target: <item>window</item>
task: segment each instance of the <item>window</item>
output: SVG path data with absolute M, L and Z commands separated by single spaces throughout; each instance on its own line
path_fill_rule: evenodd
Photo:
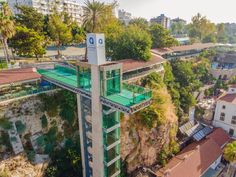
M 231 124 L 234 124 L 235 126 L 236 122 L 236 116 L 232 116 Z
M 233 129 L 229 129 L 229 135 L 232 136 L 234 135 L 234 130 Z
M 225 113 L 221 113 L 220 118 L 221 121 L 224 121 L 225 119 Z
M 224 105 L 223 104 L 222 109 L 225 109 L 227 107 Z

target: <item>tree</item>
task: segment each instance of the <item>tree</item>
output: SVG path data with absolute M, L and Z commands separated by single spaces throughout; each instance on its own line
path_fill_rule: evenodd
M 105 24 L 107 24 L 111 21 L 108 19 L 113 19 L 112 10 L 116 5 L 116 3 L 113 3 L 109 5 L 107 5 L 101 2 L 92 0 L 94 1 L 87 0 L 82 8 L 83 8 L 83 26 L 86 31 L 90 33 L 100 32 L 102 27 Z M 85 58 L 87 59 L 87 48 L 86 46 Z
M 190 23 L 188 29 L 189 27 L 189 36 L 192 38 L 205 42 L 215 42 L 214 39 L 215 41 L 216 28 L 214 23 L 213 23 L 204 16 L 202 16 L 199 12 L 197 15 L 192 18 L 192 22 Z
M 186 29 L 186 25 L 182 22 L 175 22 L 171 24 L 171 33 L 175 35 L 177 35 L 184 34 Z
M 111 45 L 107 47 L 111 55 L 110 57 L 114 60 L 125 59 L 130 58 L 135 59 L 142 60 L 146 61 L 150 59 L 151 55 L 150 51 L 152 42 L 150 36 L 147 32 L 136 26 L 131 25 L 123 30 L 118 36 L 114 37 L 108 36 L 108 41 L 109 41 Z
M 0 9 L 0 38 L 2 41 L 6 58 L 6 60 L 7 64 L 10 60 L 10 56 L 9 52 L 8 43 L 7 44 L 8 39 L 13 37 L 15 33 L 15 26 L 13 18 L 13 15 L 7 3 L 2 3 L 2 9 Z
M 101 2 L 97 1 L 91 1 L 87 0 L 85 3 L 85 6 L 81 7 L 83 8 L 84 15 L 83 16 L 83 26 L 84 26 L 86 31 L 94 33 L 94 32 L 98 32 L 102 25 L 101 24 L 101 18 L 104 14 L 105 9 L 105 4 Z
M 169 47 L 173 46 L 178 45 L 178 41 L 170 35 L 169 31 L 160 25 L 155 23 L 151 24 L 150 28 L 150 32 L 153 43 L 152 46 L 154 48 L 158 48 Z
M 231 165 L 235 165 L 236 161 L 236 141 L 232 141 L 234 142 L 227 144 L 225 148 L 224 149 L 224 157 L 226 161 L 227 159 L 228 163 L 229 161 Z
M 136 25 L 142 29 L 148 31 L 149 27 L 148 25 L 148 21 L 144 18 L 138 17 L 140 18 L 135 18 L 130 21 L 129 24 L 130 25 Z
M 73 42 L 77 43 L 81 43 L 84 42 L 85 38 L 85 34 L 86 36 L 84 29 L 77 24 L 78 23 L 73 22 L 71 25 L 71 29 L 73 38 Z
M 82 176 L 82 164 L 80 148 L 79 139 L 77 136 L 78 140 L 76 142 L 71 140 L 70 139 L 66 141 L 65 146 L 65 147 L 61 149 L 57 149 L 50 155 L 51 159 L 51 160 L 45 172 L 45 176 L 48 177 L 62 177 L 66 174 L 67 177 L 71 177 Z
M 60 48 L 62 45 L 67 43 L 71 41 L 72 39 L 71 29 L 67 26 L 67 24 L 63 22 L 62 17 L 63 16 L 55 11 L 52 15 L 49 16 L 49 22 L 48 27 L 50 38 L 56 42 L 57 49 L 58 53 L 58 56 L 61 56 Z
M 22 123 L 23 122 L 19 120 L 15 122 L 15 125 L 18 133 L 20 134 L 24 133 L 24 132 L 26 129 L 26 125 Z
M 40 33 L 44 32 L 43 31 L 44 23 L 44 18 L 43 14 L 39 13 L 35 8 L 27 6 L 16 6 L 16 7 L 20 12 L 21 13 L 17 13 L 15 18 L 17 23 L 20 25 L 18 26 L 24 26 L 28 28 L 28 29 L 32 29 L 37 32 Z
M 38 60 L 39 56 L 41 56 L 46 53 L 44 40 L 44 36 L 39 35 L 39 33 L 38 33 L 32 29 L 29 29 L 26 27 L 17 26 L 16 29 L 16 34 L 10 41 L 10 46 L 16 51 L 17 55 L 22 56 L 35 56 Z
M 217 42 L 222 43 L 227 43 L 228 41 L 228 36 L 226 34 L 225 30 L 225 26 L 222 22 L 221 24 L 218 24 L 217 27 Z

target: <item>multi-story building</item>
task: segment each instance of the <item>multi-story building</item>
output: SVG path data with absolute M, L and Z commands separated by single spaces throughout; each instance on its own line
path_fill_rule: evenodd
M 132 14 L 124 10 L 119 10 L 118 13 L 118 17 L 120 21 L 121 21 L 126 25 L 128 25 L 132 18 Z
M 83 10 L 80 4 L 75 0 L 8 0 L 8 2 L 14 14 L 20 13 L 16 8 L 15 6 L 18 5 L 22 5 L 29 6 L 34 8 L 39 12 L 45 15 L 47 15 L 51 13 L 54 7 L 56 7 L 59 13 L 60 12 L 67 12 L 72 18 L 72 19 L 80 24 L 82 23 L 82 20 Z
M 223 128 L 224 130 L 228 132 L 231 136 L 236 137 L 236 86 L 231 86 L 226 94 L 225 94 L 218 99 L 217 104 L 215 109 L 215 113 L 213 123 L 214 126 Z
M 211 74 L 217 79 L 221 79 L 226 80 L 230 79 L 235 76 L 236 76 L 236 52 L 230 52 L 226 53 L 222 53 L 214 57 L 214 59 L 212 63 L 211 70 Z
M 152 23 L 157 23 L 163 26 L 164 28 L 169 29 L 170 29 L 171 24 L 171 20 L 168 16 L 167 18 L 164 14 L 161 14 L 161 15 L 155 18 L 153 18 L 149 21 Z
M 187 24 L 187 21 L 178 17 L 176 18 L 171 20 L 171 23 L 181 23 L 185 25 Z

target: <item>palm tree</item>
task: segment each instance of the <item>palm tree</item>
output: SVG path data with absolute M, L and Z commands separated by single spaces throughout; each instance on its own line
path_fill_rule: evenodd
M 226 161 L 227 159 L 228 163 L 229 161 L 231 166 L 235 165 L 236 161 L 236 141 L 235 141 L 231 143 L 226 146 L 224 150 L 224 157 Z M 230 167 L 229 165 L 228 172 L 229 174 L 229 169 Z
M 3 44 L 5 56 L 6 56 L 6 62 L 8 63 L 10 60 L 9 50 L 7 42 L 8 39 L 14 36 L 15 32 L 15 27 L 13 17 L 13 15 L 7 3 L 2 3 L 2 6 L 0 10 L 0 38 Z
M 93 0 L 93 1 L 88 0 L 85 2 L 85 6 L 82 7 L 84 15 L 83 16 L 83 26 L 86 31 L 90 33 L 100 32 L 102 25 L 105 21 L 107 12 L 115 7 L 118 4 L 115 2 L 113 3 L 108 5 L 102 2 L 97 1 Z M 87 46 L 86 48 L 85 55 L 85 59 L 87 59 Z
M 85 6 L 83 6 L 83 11 L 84 15 L 83 16 L 83 25 L 85 28 L 87 32 L 93 32 L 91 33 L 98 32 L 99 28 L 101 25 L 101 21 L 98 19 L 102 17 L 106 7 L 104 3 L 97 1 L 91 1 L 87 0 L 85 3 Z

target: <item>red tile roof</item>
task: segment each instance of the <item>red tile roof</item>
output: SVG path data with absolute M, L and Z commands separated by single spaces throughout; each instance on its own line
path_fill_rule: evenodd
M 0 71 L 0 86 L 2 85 L 14 83 L 20 82 L 33 80 L 38 79 L 42 76 L 35 72 L 33 68 L 24 68 L 22 69 L 16 69 Z
M 170 161 L 166 166 L 161 169 L 156 173 L 158 177 L 198 177 L 202 175 L 222 154 L 223 153 L 222 149 L 220 145 L 227 143 L 229 139 L 225 137 L 227 137 L 227 133 L 224 131 L 217 129 L 204 140 L 202 140 L 199 142 L 195 142 L 189 145 L 185 148 L 177 155 L 173 158 Z M 216 136 L 223 136 L 224 138 L 218 137 Z M 220 138 L 220 140 L 216 139 Z
M 196 44 L 188 45 L 179 46 L 167 48 L 156 49 L 152 49 L 152 52 L 157 54 L 162 55 L 168 54 L 174 52 L 179 52 L 191 50 L 200 50 L 213 47 L 217 46 L 217 44 L 211 43 L 194 43 Z
M 154 65 L 160 63 L 166 62 L 166 60 L 160 56 L 156 55 L 152 55 L 151 59 L 150 60 L 145 62 L 146 61 L 141 60 L 131 59 L 126 59 L 117 61 L 117 63 L 122 63 L 123 65 L 123 72 L 126 72 L 135 70 L 143 68 Z
M 219 98 L 218 100 L 227 102 L 231 103 L 236 104 L 236 93 L 234 94 L 227 94 Z
M 236 88 L 236 84 L 233 84 L 228 87 L 230 88 Z
M 226 143 L 230 141 L 230 136 L 221 128 L 216 128 L 211 134 L 206 137 L 213 139 L 220 147 L 223 147 Z

